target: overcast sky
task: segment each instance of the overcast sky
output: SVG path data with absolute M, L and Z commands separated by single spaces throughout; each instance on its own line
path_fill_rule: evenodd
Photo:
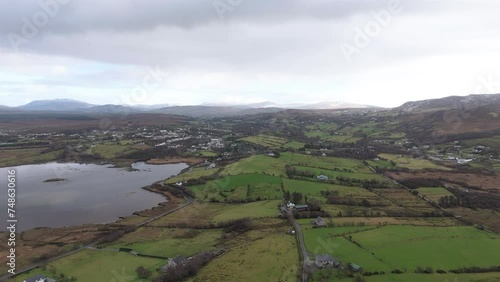
M 2 0 L 0 6 L 0 104 L 15 106 L 39 99 L 70 98 L 97 104 L 156 104 L 247 103 L 270 101 L 283 104 L 340 101 L 390 107 L 412 100 L 478 93 L 500 93 L 500 0 L 403 0 L 399 1 L 359 0 L 126 0 L 50 0 L 32 1 Z

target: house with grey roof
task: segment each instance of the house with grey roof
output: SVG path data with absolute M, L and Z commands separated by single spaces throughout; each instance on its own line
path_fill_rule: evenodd
M 317 175 L 317 180 L 320 181 L 325 181 L 329 180 L 328 176 L 323 175 L 319 175 L 318 177 Z
M 25 282 L 55 282 L 57 281 L 53 279 L 40 274 L 37 274 L 37 275 L 30 277 L 22 281 Z
M 167 264 L 162 267 L 161 268 L 162 271 L 166 271 L 170 268 L 174 268 L 187 262 L 189 258 L 182 256 L 179 255 L 173 258 L 169 258 Z
M 305 211 L 309 210 L 309 206 L 307 205 L 295 205 L 294 210 L 297 211 Z
M 313 227 L 326 227 L 327 225 L 327 224 L 323 218 L 319 216 L 313 221 Z
M 327 254 L 320 254 L 322 255 L 317 255 L 314 262 L 317 267 L 320 268 L 331 267 L 336 266 L 336 267 L 340 265 L 340 263 L 338 260 Z

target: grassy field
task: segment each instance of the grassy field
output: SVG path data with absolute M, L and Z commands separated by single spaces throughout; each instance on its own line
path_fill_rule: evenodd
M 354 240 L 358 242 L 365 248 L 373 252 L 382 260 L 395 267 L 411 270 L 415 269 L 419 266 L 430 266 L 436 269 L 448 270 L 468 266 L 477 266 L 488 267 L 498 264 L 497 255 L 500 248 L 500 236 L 478 230 L 473 227 L 423 227 L 401 226 L 387 226 L 382 228 L 368 231 L 352 235 Z
M 278 137 L 276 136 L 266 135 L 260 134 L 262 135 L 251 136 L 239 139 L 241 141 L 243 141 L 256 144 L 265 147 L 273 149 L 277 149 L 277 148 L 281 147 L 288 142 L 285 138 Z
M 398 167 L 406 168 L 414 170 L 431 169 L 444 170 L 448 171 L 452 169 L 446 167 L 435 164 L 429 160 L 423 159 L 416 159 L 409 156 L 405 156 L 392 154 L 387 154 L 383 153 L 378 155 L 382 158 L 386 160 L 393 161 L 397 164 Z
M 497 256 L 500 246 L 500 236 L 470 227 L 431 227 L 399 226 L 385 226 L 380 228 L 376 228 L 351 234 L 353 242 L 349 242 L 347 234 L 341 237 L 335 235 L 350 229 L 341 228 L 305 229 L 304 233 L 306 244 L 309 251 L 313 253 L 329 253 L 345 262 L 353 262 L 361 266 L 367 271 L 385 271 L 396 268 L 412 272 L 419 266 L 426 267 L 431 267 L 435 270 L 442 269 L 447 271 L 461 267 L 472 266 L 488 267 L 498 264 Z M 360 247 L 353 243 L 358 242 Z M 361 229 L 366 227 L 355 228 Z
M 255 222 L 260 227 L 255 230 L 247 232 L 242 236 L 234 239 L 227 244 L 236 244 L 229 251 L 211 262 L 205 267 L 193 278 L 187 281 L 206 281 L 210 282 L 227 281 L 296 281 L 296 276 L 299 270 L 299 257 L 295 238 L 285 233 L 290 228 L 287 222 L 283 220 L 272 219 L 263 223 Z
M 238 174 L 240 175 L 228 176 L 216 180 L 210 181 L 205 184 L 188 187 L 195 193 L 198 200 L 211 201 L 215 200 L 223 202 L 227 201 L 231 202 L 249 200 L 266 200 L 283 199 L 283 194 L 281 188 L 281 179 L 278 177 L 261 174 Z
M 170 184 L 175 183 L 181 181 L 185 181 L 193 179 L 197 179 L 203 176 L 208 176 L 212 175 L 218 171 L 218 169 L 217 168 L 209 169 L 208 170 L 203 167 L 197 167 L 183 173 L 174 177 L 170 178 L 166 180 L 165 181 L 166 184 Z
M 481 145 L 497 149 L 500 149 L 500 136 L 493 136 L 495 137 L 485 138 L 473 139 L 461 141 L 466 146 L 476 146 Z
M 295 192 L 299 192 L 305 195 L 317 197 L 321 197 L 321 191 L 337 191 L 340 197 L 350 196 L 361 197 L 377 197 L 377 195 L 365 189 L 357 187 L 350 187 L 337 185 L 318 182 L 303 181 L 299 180 L 287 179 L 283 179 L 284 188 L 291 193 Z
M 434 201 L 438 202 L 441 197 L 448 196 L 453 196 L 453 194 L 443 187 L 422 187 L 417 189 L 417 191 L 421 194 Z
M 425 226 L 455 226 L 459 224 L 455 219 L 448 217 L 436 217 L 432 218 L 426 217 L 333 217 L 325 219 L 327 222 L 331 222 L 337 226 L 342 226 L 345 224 L 349 224 L 357 226 L 360 225 L 366 226 L 371 225 L 402 225 Z M 310 225 L 310 220 L 305 220 L 304 223 Z M 336 215 L 336 212 L 331 214 Z M 340 207 L 337 204 L 336 207 Z
M 262 201 L 243 204 L 231 204 L 202 202 L 196 202 L 180 210 L 166 216 L 152 223 L 153 226 L 167 226 L 171 224 L 187 223 L 195 225 L 203 225 L 241 218 L 248 218 L 275 217 L 278 215 L 279 211 L 277 207 L 280 202 L 278 199 L 273 201 Z
M 206 150 L 204 151 L 199 151 L 193 152 L 187 155 L 193 156 L 200 157 L 217 157 L 218 155 L 219 154 L 213 151 Z
M 307 171 L 311 172 L 316 176 L 320 175 L 324 175 L 329 177 L 329 179 L 334 180 L 338 177 L 353 179 L 363 180 L 375 180 L 381 182 L 388 182 L 384 177 L 374 173 L 368 172 L 358 172 L 358 170 L 350 172 L 337 171 L 318 168 L 299 166 L 294 167 L 299 171 Z M 364 168 L 363 171 L 367 171 Z
M 390 162 L 391 161 L 378 159 L 379 160 L 369 160 L 367 161 L 370 166 L 374 168 L 391 169 L 393 169 L 397 167 Z
M 234 163 L 230 164 L 225 167 L 221 173 L 221 175 L 233 175 L 255 173 L 265 173 L 265 174 L 278 176 L 285 177 L 285 165 L 281 158 L 276 158 L 270 157 L 266 155 L 255 155 L 247 158 L 242 159 Z
M 328 232 L 331 228 L 323 228 L 319 229 L 304 230 L 304 234 L 307 251 L 311 254 L 329 254 L 338 259 L 344 263 L 354 263 L 363 267 L 365 271 L 381 271 L 390 272 L 391 267 L 384 262 L 379 260 L 375 255 L 373 255 L 367 250 L 360 248 L 343 237 L 334 237 L 330 234 Z
M 303 166 L 320 168 L 325 169 L 332 169 L 336 168 L 342 170 L 344 169 L 354 171 L 360 173 L 372 173 L 361 161 L 352 159 L 345 158 L 329 157 L 323 157 L 308 155 L 292 153 L 284 153 L 279 157 L 282 161 L 289 165 L 296 166 Z
M 487 273 L 465 274 L 453 274 L 455 273 L 437 274 L 438 273 L 429 274 L 403 273 L 405 274 L 388 274 L 376 276 L 364 277 L 365 281 L 370 282 L 402 282 L 400 281 L 409 282 L 420 282 L 424 281 L 429 282 L 500 282 L 500 273 Z M 330 280 L 326 279 L 325 281 L 329 281 L 352 282 L 354 278 L 347 278 L 339 279 L 334 277 Z M 319 282 L 319 279 L 314 280 Z
M 283 145 L 284 148 L 288 148 L 297 149 L 297 150 L 303 148 L 305 145 L 306 144 L 302 142 L 292 141 L 293 142 L 289 142 Z
M 143 266 L 155 272 L 157 267 L 163 266 L 166 262 L 165 260 L 140 257 L 132 255 L 128 253 L 119 252 L 88 250 L 84 250 L 75 254 L 48 264 L 47 269 L 56 271 L 58 277 L 61 273 L 68 277 L 76 277 L 78 281 L 140 281 L 136 276 L 135 269 L 139 266 Z M 37 268 L 31 272 L 17 277 L 13 281 L 20 281 L 41 272 Z M 48 271 L 44 272 L 55 279 L 56 277 Z
M 95 147 L 90 149 L 90 153 L 92 154 L 96 153 L 107 159 L 117 158 L 121 155 L 122 155 L 136 151 L 135 149 L 131 148 L 131 147 L 128 142 L 124 141 L 123 143 L 121 142 L 109 142 L 100 144 L 96 144 L 96 146 Z
M 4 149 L 0 150 L 0 167 L 14 166 L 18 165 L 38 163 L 44 163 L 57 160 L 58 156 L 63 152 L 63 150 L 51 151 L 52 152 L 42 153 L 44 148 L 29 148 L 25 149 Z
M 105 245 L 106 248 L 130 248 L 136 251 L 144 254 L 171 257 L 178 255 L 182 255 L 189 256 L 194 255 L 204 250 L 214 249 L 214 246 L 221 235 L 221 229 L 200 230 L 182 229 L 172 229 L 164 228 L 164 229 L 145 227 L 147 228 L 141 228 L 133 232 L 126 235 L 110 245 Z
M 305 131 L 304 133 L 307 137 L 312 138 L 318 138 L 322 140 L 327 141 L 346 144 L 352 144 L 357 142 L 363 139 L 362 137 L 356 137 L 349 134 L 330 134 L 327 132 L 320 130 L 314 130 L 310 131 Z
M 251 218 L 272 217 L 276 217 L 279 213 L 278 205 L 282 202 L 279 199 L 274 201 L 262 201 L 244 204 L 231 205 L 226 209 L 222 212 L 213 217 L 213 221 L 218 222 L 231 220 L 248 217 Z
M 323 157 L 294 153 L 285 152 L 281 154 L 279 158 L 270 157 L 266 155 L 256 155 L 242 159 L 234 163 L 227 165 L 221 173 L 221 175 L 233 175 L 249 173 L 261 173 L 285 177 L 285 165 L 298 166 L 303 166 L 327 169 L 334 169 L 334 168 L 351 170 L 360 173 L 372 173 L 361 161 L 345 158 Z

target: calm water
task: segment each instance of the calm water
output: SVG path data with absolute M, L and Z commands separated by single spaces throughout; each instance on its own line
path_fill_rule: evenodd
M 121 216 L 127 216 L 137 211 L 153 207 L 167 200 L 161 195 L 140 188 L 177 174 L 188 166 L 184 164 L 150 165 L 140 162 L 132 164 L 133 168 L 140 171 L 131 171 L 106 165 L 66 163 L 50 163 L 38 165 L 27 165 L 15 167 L 17 178 L 17 206 L 18 231 L 44 226 L 53 227 L 72 226 L 87 223 L 103 223 L 117 220 Z M 1 215 L 2 222 L 6 223 L 7 199 L 7 177 L 9 168 L 0 168 L 0 199 Z M 44 181 L 53 178 L 63 178 L 67 181 L 43 183 Z

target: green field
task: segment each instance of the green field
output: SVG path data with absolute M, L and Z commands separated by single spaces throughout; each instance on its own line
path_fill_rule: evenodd
M 58 157 L 62 154 L 63 150 L 52 151 L 46 153 L 42 153 L 43 149 L 37 148 L 28 148 L 24 149 L 4 149 L 0 150 L 0 167 L 14 166 L 18 165 L 40 163 L 44 163 L 52 161 L 56 161 Z
M 141 281 L 136 276 L 135 269 L 139 266 L 143 266 L 155 272 L 157 267 L 160 267 L 166 264 L 166 260 L 157 259 L 135 256 L 131 254 L 122 252 L 103 251 L 91 250 L 84 250 L 62 259 L 52 262 L 47 265 L 47 270 L 55 269 L 58 277 L 62 273 L 66 277 L 76 277 L 78 281 Z M 14 281 L 20 281 L 41 272 L 37 268 L 29 273 L 21 275 L 15 278 Z M 57 278 L 48 271 L 45 271 L 45 273 L 53 278 Z
M 277 230 L 267 231 L 250 231 L 246 236 L 250 241 L 243 242 L 232 248 L 228 252 L 212 261 L 205 267 L 192 279 L 187 281 L 232 281 L 236 282 L 261 281 L 296 281 L 299 270 L 299 257 L 295 237 L 286 234 L 286 224 L 284 231 L 282 227 Z
M 327 141 L 339 143 L 352 144 L 357 142 L 363 139 L 364 138 L 360 137 L 353 136 L 349 134 L 334 134 L 332 135 L 327 132 L 318 130 L 315 130 L 311 131 L 305 131 L 304 133 L 307 137 L 312 138 L 318 138 L 322 140 Z
M 302 142 L 292 141 L 293 142 L 289 142 L 283 145 L 284 148 L 299 149 L 303 148 L 305 145 L 306 144 Z
M 360 244 L 361 248 L 348 240 L 348 236 L 340 237 L 334 237 L 339 231 L 327 232 L 336 228 L 315 229 L 305 230 L 304 234 L 307 247 L 310 252 L 315 253 L 327 251 L 344 262 L 353 262 L 361 266 L 367 271 L 386 271 L 390 269 L 399 269 L 414 272 L 418 266 L 424 267 L 431 267 L 435 270 L 442 269 L 446 271 L 469 266 L 490 267 L 498 264 L 498 254 L 500 250 L 500 236 L 470 227 L 421 227 L 397 225 L 392 225 L 351 234 L 352 240 Z
M 197 200 L 211 201 L 215 200 L 223 202 L 226 201 L 232 202 L 236 201 L 257 200 L 267 200 L 282 199 L 283 195 L 281 188 L 281 179 L 278 177 L 261 174 L 238 174 L 240 175 L 228 176 L 216 180 L 210 181 L 205 184 L 192 186 L 188 188 L 195 193 Z
M 359 172 L 359 170 L 348 172 L 330 170 L 312 167 L 296 166 L 295 168 L 299 171 L 307 171 L 311 172 L 316 176 L 320 175 L 324 175 L 329 177 L 329 179 L 334 180 L 338 177 L 353 179 L 363 180 L 375 180 L 381 182 L 387 182 L 387 180 L 382 176 L 366 171 L 366 169 L 361 169 L 366 172 Z
M 166 184 L 170 184 L 175 183 L 181 181 L 185 181 L 193 179 L 197 179 L 203 176 L 210 176 L 216 173 L 218 170 L 217 168 L 209 169 L 208 170 L 204 167 L 197 167 L 176 176 L 168 179 L 164 181 Z
M 414 170 L 431 169 L 446 170 L 448 171 L 452 169 L 446 167 L 435 164 L 429 160 L 423 159 L 416 159 L 409 156 L 382 153 L 378 155 L 382 158 L 386 160 L 393 161 L 397 164 L 398 167 L 406 168 Z
M 285 177 L 285 165 L 298 166 L 304 166 L 328 169 L 338 168 L 339 169 L 345 169 L 361 173 L 372 173 L 361 161 L 352 159 L 331 157 L 321 157 L 296 153 L 285 152 L 280 154 L 279 158 L 270 157 L 266 155 L 256 155 L 245 158 L 226 166 L 221 173 L 221 175 L 233 175 L 251 173 L 260 173 Z
M 500 164 L 494 164 L 493 167 L 495 171 L 500 172 Z
M 221 175 L 233 175 L 255 173 L 264 173 L 270 175 L 280 176 L 285 177 L 285 165 L 283 161 L 279 158 L 270 157 L 266 155 L 255 155 L 247 158 L 242 159 L 234 163 L 228 165 L 222 170 Z
M 226 221 L 243 218 L 253 218 L 276 217 L 279 213 L 278 205 L 282 202 L 279 200 L 272 201 L 262 201 L 244 204 L 232 205 L 226 209 L 222 212 L 213 217 L 213 221 L 217 222 L 221 222 Z
M 334 237 L 330 234 L 327 233 L 330 228 L 319 228 L 317 229 L 304 230 L 304 234 L 307 251 L 311 254 L 329 254 L 338 259 L 344 263 L 354 263 L 362 266 L 365 271 L 381 271 L 390 272 L 391 267 L 384 262 L 379 260 L 376 256 L 372 255 L 369 251 L 360 248 L 343 237 Z
M 495 137 L 486 138 L 482 138 L 466 140 L 460 141 L 466 146 L 476 146 L 481 145 L 497 149 L 500 149 L 500 136 L 493 136 Z
M 366 277 L 362 277 L 368 282 L 402 282 L 400 281 L 409 282 L 423 282 L 421 281 L 430 282 L 500 282 L 500 273 L 486 273 L 464 274 L 456 274 L 452 273 L 440 274 L 437 273 L 429 274 L 403 273 L 405 274 L 389 274 L 374 276 Z M 329 281 L 352 282 L 354 278 L 338 278 L 333 276 L 331 280 L 327 279 L 324 281 Z M 313 281 L 320 281 L 320 279 L 317 279 Z
M 202 251 L 213 249 L 221 235 L 221 229 L 200 230 L 180 229 L 167 229 L 159 230 L 148 228 L 141 228 L 126 235 L 113 244 L 104 246 L 107 248 L 129 248 L 141 253 L 149 255 L 153 255 L 169 257 L 174 257 L 177 255 L 182 255 L 189 256 L 194 255 Z M 188 237 L 186 234 L 190 234 Z
M 297 192 L 310 196 L 321 197 L 321 191 L 337 191 L 340 197 L 350 196 L 359 197 L 378 197 L 377 195 L 365 189 L 357 187 L 351 187 L 317 182 L 303 181 L 299 180 L 287 179 L 283 179 L 284 186 L 285 190 L 289 191 L 290 193 Z
M 498 254 L 500 251 L 500 236 L 483 231 L 478 230 L 473 227 L 422 227 L 400 226 L 387 226 L 382 228 L 353 235 L 354 240 L 360 242 L 362 246 L 374 252 L 384 261 L 401 268 L 414 269 L 418 266 L 429 266 L 439 269 L 439 268 L 447 270 L 467 266 L 473 266 L 488 267 L 498 264 Z
M 98 144 L 94 147 L 90 149 L 89 148 L 89 153 L 94 154 L 96 153 L 107 159 L 110 159 L 120 157 L 120 155 L 122 155 L 136 151 L 135 149 L 132 149 L 128 142 L 108 142 L 106 143 Z
M 434 201 L 438 202 L 441 197 L 448 196 L 453 196 L 453 194 L 443 187 L 422 187 L 417 189 L 417 191 L 421 194 Z
M 275 149 L 279 148 L 289 141 L 287 141 L 287 139 L 275 136 L 260 134 L 262 135 L 251 136 L 239 139 L 241 141 L 243 141 L 256 144 L 265 147 L 273 149 Z
M 397 168 L 390 161 L 386 160 L 379 159 L 377 160 L 367 160 L 367 163 L 372 167 L 376 169 L 378 168 L 385 169 L 392 169 Z
M 205 150 L 206 151 L 199 151 L 193 152 L 187 155 L 193 156 L 200 157 L 217 157 L 218 155 L 218 153 L 217 152 Z

